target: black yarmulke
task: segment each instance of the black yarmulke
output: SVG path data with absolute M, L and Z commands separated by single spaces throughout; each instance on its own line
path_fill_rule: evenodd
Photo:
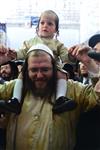
M 93 48 L 99 41 L 100 43 L 100 34 L 96 34 L 94 35 L 89 39 L 88 44 L 89 46 Z

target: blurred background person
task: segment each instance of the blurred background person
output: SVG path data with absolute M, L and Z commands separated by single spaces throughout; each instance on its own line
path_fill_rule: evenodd
M 75 65 L 76 64 L 73 64 L 65 63 L 63 67 L 64 70 L 68 72 L 67 73 L 69 79 L 73 79 L 75 81 L 79 81 L 79 79 L 77 75 L 76 74 L 75 69 L 74 71 Z
M 75 150 L 99 150 L 100 148 L 100 119 L 97 118 L 100 118 L 100 107 L 96 106 L 96 107 L 87 112 L 81 114 L 77 128 L 77 138 Z M 96 64 L 100 64 L 100 62 L 97 61 L 100 61 L 100 34 L 96 34 L 91 37 L 90 38 L 88 42 L 88 44 L 93 50 L 94 48 L 94 52 L 92 53 L 99 53 L 95 55 L 91 55 L 94 56 L 95 60 L 98 63 Z M 100 87 L 100 85 L 98 81 L 98 85 L 96 85 Z M 85 66 L 84 69 L 85 71 Z
M 79 74 L 79 81 L 83 83 L 84 84 L 92 84 L 91 79 L 89 74 L 88 69 L 82 62 L 79 62 L 79 70 L 78 68 Z
M 16 79 L 18 76 L 18 69 L 16 63 L 13 61 L 8 61 L 8 62 L 0 66 L 0 84 L 4 84 L 4 82 L 9 81 L 13 79 Z M 5 150 L 6 142 L 6 128 L 5 130 L 7 123 L 7 118 L 6 118 L 8 114 L 9 113 L 6 113 L 1 110 L 0 111 L 0 150 Z
M 100 34 L 96 34 L 92 36 L 89 41 L 89 45 L 92 49 L 93 47 L 94 52 L 95 52 L 97 53 L 92 53 L 91 55 L 91 59 L 92 58 L 96 59 L 94 60 L 97 61 L 98 64 L 98 60 L 100 62 Z M 98 52 L 99 54 L 97 54 Z M 90 52 L 89 51 L 89 53 L 90 53 Z M 90 56 L 90 55 L 89 55 L 89 56 Z
M 8 62 L 0 66 L 0 77 L 5 81 L 9 81 L 18 77 L 18 69 L 16 63 L 13 61 L 8 61 Z

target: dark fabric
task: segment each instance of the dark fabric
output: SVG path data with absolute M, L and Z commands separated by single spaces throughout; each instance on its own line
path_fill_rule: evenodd
M 88 56 L 92 58 L 93 59 L 98 60 L 96 61 L 100 61 L 100 52 L 90 51 L 88 52 Z
M 80 117 L 79 122 L 77 128 L 77 133 L 76 131 L 77 138 L 76 145 L 74 150 L 100 150 L 100 107 L 96 106 L 95 108 L 90 111 L 83 113 Z
M 0 84 L 4 84 L 5 80 L 4 79 L 0 77 Z
M 0 128 L 0 150 L 5 150 L 6 144 L 6 129 Z M 4 84 L 5 80 L 2 80 L 4 79 L 0 77 L 0 84 Z M 0 117 L 1 119 L 1 115 L 5 113 L 0 110 Z
M 6 146 L 6 129 L 4 129 L 0 128 L 0 150 L 5 150 Z

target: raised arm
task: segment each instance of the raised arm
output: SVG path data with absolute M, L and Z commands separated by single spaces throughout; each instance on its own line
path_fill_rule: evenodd
M 68 50 L 69 54 L 76 58 L 76 59 L 80 61 L 86 65 L 91 75 L 96 75 L 94 76 L 98 75 L 99 71 L 99 65 L 97 65 L 95 61 L 88 56 L 88 52 L 92 49 L 88 46 L 83 44 L 79 44 L 81 45 L 76 45 L 72 47 Z
M 7 48 L 6 46 L 2 45 L 0 45 L 0 64 L 6 63 L 7 61 L 11 60 L 16 59 L 17 53 L 16 55 L 16 51 L 9 48 L 10 47 Z

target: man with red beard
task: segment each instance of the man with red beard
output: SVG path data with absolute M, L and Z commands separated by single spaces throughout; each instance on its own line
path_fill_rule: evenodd
M 54 150 L 73 150 L 75 145 L 75 132 L 78 119 L 82 111 L 81 107 L 85 111 L 92 108 L 99 103 L 98 102 L 99 97 L 98 95 L 91 86 L 84 85 L 78 82 L 72 80 L 68 80 L 67 85 L 68 83 L 68 90 L 66 93 L 66 97 L 74 99 L 78 106 L 73 110 L 68 111 L 60 114 L 56 114 L 52 111 L 54 103 L 56 98 L 57 82 L 57 68 L 55 60 L 52 51 L 46 46 L 42 44 L 41 46 L 37 44 L 28 51 L 22 71 L 23 79 L 22 99 L 21 102 L 21 112 L 17 115 L 11 113 L 9 116 L 9 120 L 7 128 L 7 145 L 6 149 L 12 150 L 16 149 L 17 150 L 25 149 L 23 150 L 49 150 L 47 149 Z M 0 101 L 2 102 L 2 107 L 5 106 L 3 103 L 12 97 L 14 87 L 16 80 L 5 83 L 4 85 L 0 85 L 0 99 L 5 99 Z M 58 105 L 60 106 L 60 102 Z

